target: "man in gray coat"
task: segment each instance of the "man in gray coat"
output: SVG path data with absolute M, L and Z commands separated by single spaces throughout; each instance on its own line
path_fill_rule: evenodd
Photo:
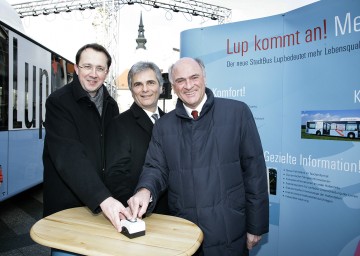
M 248 255 L 248 250 L 252 249 L 269 229 L 269 203 L 267 183 L 267 175 L 262 146 L 255 122 L 250 110 L 245 103 L 229 99 L 215 98 L 211 90 L 205 87 L 206 82 L 205 67 L 200 59 L 182 58 L 169 68 L 169 78 L 174 90 L 179 98 L 175 110 L 162 117 L 154 126 L 152 139 L 149 146 L 143 170 L 136 188 L 137 193 L 127 201 L 133 213 L 133 218 L 142 216 L 146 212 L 151 212 L 162 191 L 168 189 L 169 210 L 171 214 L 190 220 L 199 226 L 204 233 L 204 239 L 202 247 L 196 254 L 208 256 L 237 256 Z

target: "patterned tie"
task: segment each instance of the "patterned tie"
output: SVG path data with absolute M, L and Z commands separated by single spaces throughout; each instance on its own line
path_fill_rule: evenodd
M 155 121 L 155 122 L 159 119 L 158 114 L 153 114 L 152 117 Z
M 194 110 L 191 112 L 191 116 L 192 115 L 194 120 L 196 120 L 198 117 L 198 111 Z

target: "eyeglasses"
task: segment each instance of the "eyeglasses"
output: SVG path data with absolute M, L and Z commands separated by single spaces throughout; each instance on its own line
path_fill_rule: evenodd
M 103 74 L 107 73 L 108 70 L 104 67 L 100 66 L 95 66 L 95 71 L 99 74 Z M 94 66 L 89 64 L 87 64 L 82 66 L 78 65 L 78 67 L 88 72 L 91 72 L 94 68 Z

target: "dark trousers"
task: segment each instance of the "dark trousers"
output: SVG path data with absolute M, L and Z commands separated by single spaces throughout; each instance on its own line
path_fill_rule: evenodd
M 198 250 L 192 255 L 194 256 L 204 256 L 202 249 L 202 246 L 200 246 Z M 247 248 L 244 253 L 241 255 L 238 256 L 249 256 L 249 251 Z

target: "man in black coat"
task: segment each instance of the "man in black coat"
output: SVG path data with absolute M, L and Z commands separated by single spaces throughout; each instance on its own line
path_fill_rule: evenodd
M 103 181 L 103 176 L 105 168 L 104 139 L 105 128 L 111 119 L 119 113 L 118 106 L 115 100 L 111 97 L 103 84 L 111 64 L 111 57 L 103 46 L 96 44 L 88 44 L 79 49 L 76 55 L 75 74 L 72 82 L 52 93 L 46 101 L 46 113 L 45 126 L 46 132 L 43 155 L 44 173 L 44 216 L 72 207 L 87 206 L 94 214 L 102 211 L 118 231 L 121 231 L 120 218 L 131 217 L 130 213 L 118 200 L 114 199 Z
M 153 126 L 156 120 L 165 113 L 157 106 L 159 97 L 162 90 L 163 80 L 161 72 L 157 65 L 151 62 L 137 62 L 131 68 L 128 74 L 128 85 L 134 99 L 134 102 L 129 109 L 112 120 L 107 130 L 106 137 L 106 171 L 105 180 L 114 197 L 127 206 L 127 200 L 132 196 L 142 169 L 148 147 L 151 137 Z M 154 212 L 164 214 L 168 214 L 167 199 L 167 193 L 164 192 L 157 204 Z M 153 117 L 154 113 L 157 117 Z

